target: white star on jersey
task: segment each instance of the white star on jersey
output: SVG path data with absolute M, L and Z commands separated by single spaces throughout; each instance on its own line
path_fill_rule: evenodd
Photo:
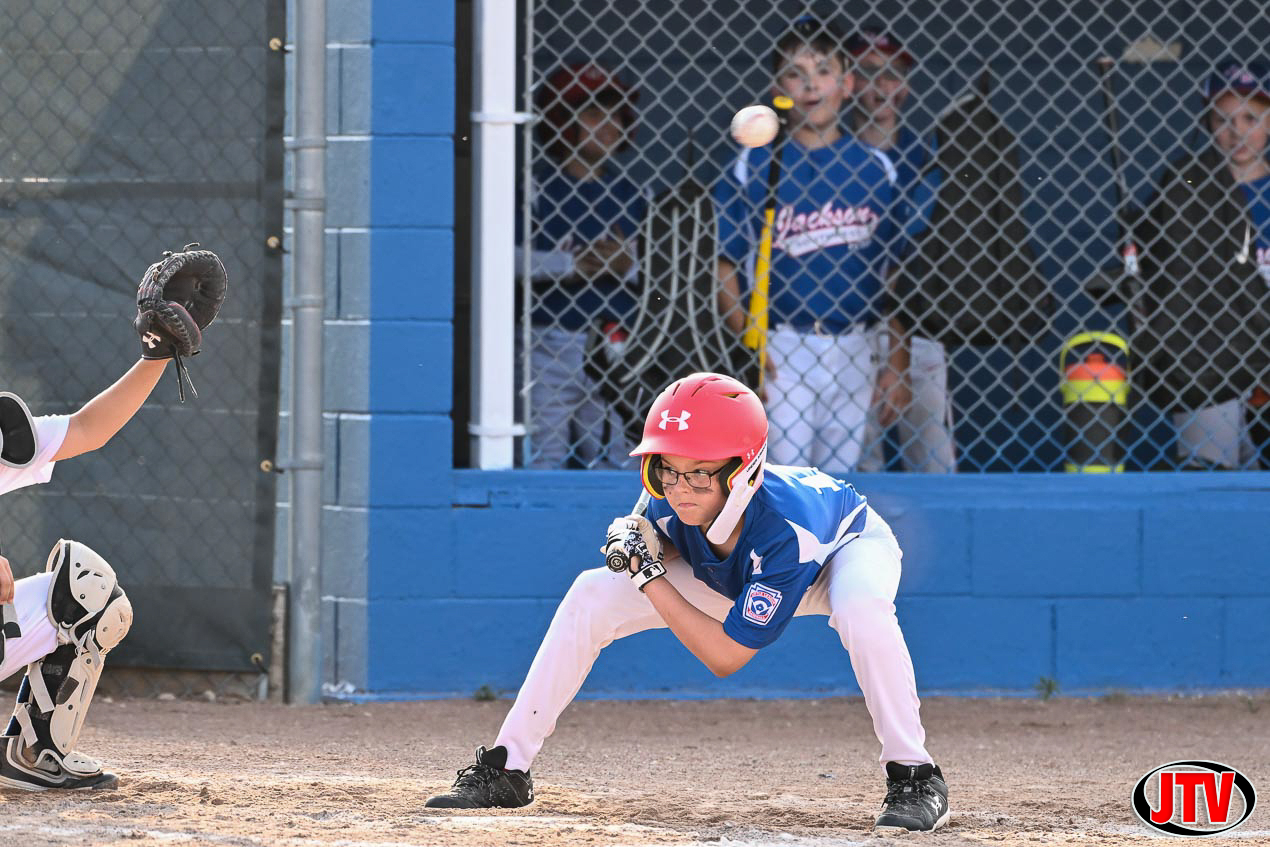
M 862 502 L 841 521 L 834 536 L 828 542 L 821 542 L 813 532 L 787 519 L 786 523 L 793 529 L 799 546 L 799 561 L 823 564 L 828 557 L 859 533 L 851 533 L 850 528 L 860 512 L 866 508 L 866 504 Z

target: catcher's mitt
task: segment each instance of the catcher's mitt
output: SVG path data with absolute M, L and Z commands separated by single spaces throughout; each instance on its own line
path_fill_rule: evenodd
M 149 267 L 141 279 L 137 297 L 138 312 L 133 324 L 141 339 L 142 357 L 146 359 L 175 359 L 180 397 L 184 400 L 181 376 L 190 377 L 180 359 L 198 354 L 201 348 L 202 332 L 216 317 L 226 296 L 227 276 L 219 257 L 210 250 L 195 250 L 200 244 L 191 243 L 178 252 L 165 251 L 162 259 Z

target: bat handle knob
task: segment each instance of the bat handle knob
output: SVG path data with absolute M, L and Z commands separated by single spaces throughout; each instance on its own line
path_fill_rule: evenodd
M 605 562 L 607 567 L 614 572 L 621 572 L 629 569 L 629 559 L 625 551 L 623 543 L 617 542 L 610 546 L 605 555 Z

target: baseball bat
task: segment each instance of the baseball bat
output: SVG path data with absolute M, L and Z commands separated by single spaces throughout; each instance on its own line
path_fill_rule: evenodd
M 1179 42 L 1163 44 L 1148 36 L 1128 45 L 1118 60 L 1107 54 L 1093 61 L 1097 69 L 1104 102 L 1104 116 L 1107 127 L 1117 195 L 1117 216 L 1121 237 L 1120 253 L 1124 276 L 1134 279 L 1140 276 L 1139 249 L 1134 233 L 1135 223 L 1143 213 L 1135 205 L 1127 184 L 1125 158 L 1120 141 L 1119 118 L 1112 72 L 1118 63 L 1129 66 L 1157 65 L 1178 62 L 1183 48 Z
M 624 540 L 618 539 L 607 545 L 605 551 L 605 564 L 611 571 L 620 572 L 629 569 L 630 562 L 624 548 Z M 649 491 L 643 490 L 631 511 L 631 515 L 643 516 L 647 511 L 650 501 Z
M 1124 156 L 1119 141 L 1119 121 L 1111 71 L 1116 63 L 1113 58 L 1105 56 L 1096 60 L 1104 103 L 1104 115 L 1107 126 L 1117 197 L 1117 219 L 1121 233 L 1120 254 L 1125 275 L 1135 277 L 1139 275 L 1139 266 L 1136 243 L 1133 235 L 1131 219 L 1128 206 L 1130 199 L 1124 171 Z
M 772 153 L 768 173 L 768 184 L 763 216 L 763 223 L 755 265 L 755 277 L 749 304 L 749 317 L 743 341 L 746 346 L 756 351 L 758 368 L 755 388 L 762 388 L 766 363 L 767 336 L 769 325 L 769 301 L 771 258 L 775 210 L 777 202 L 782 152 L 785 139 L 788 113 L 794 104 L 791 98 L 780 94 L 773 98 L 772 106 L 778 117 L 779 125 L 776 137 L 772 140 Z

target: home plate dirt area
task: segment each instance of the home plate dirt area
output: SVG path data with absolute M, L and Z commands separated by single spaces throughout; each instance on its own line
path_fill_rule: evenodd
M 929 748 L 942 767 L 950 789 L 952 821 L 936 833 L 876 837 L 870 830 L 885 791 L 871 722 L 861 699 L 578 701 L 567 710 L 533 767 L 537 800 L 523 810 L 455 811 L 424 809 L 424 798 L 448 787 L 479 744 L 491 745 L 510 701 L 455 700 L 401 703 L 343 703 L 298 707 L 250 702 L 97 698 L 78 747 L 121 775 L 117 791 L 57 794 L 0 791 L 0 844 L 21 847 L 116 844 L 266 847 L 358 847 L 550 845 L 685 845 L 819 847 L 899 840 L 932 845 L 1065 845 L 1163 843 L 1132 813 L 1131 794 L 1141 776 L 1170 761 L 1193 759 L 1229 764 L 1270 799 L 1270 692 L 1230 693 L 1166 697 L 926 698 L 922 704 Z M 1263 802 L 1240 827 L 1205 843 L 1270 844 L 1270 802 Z

